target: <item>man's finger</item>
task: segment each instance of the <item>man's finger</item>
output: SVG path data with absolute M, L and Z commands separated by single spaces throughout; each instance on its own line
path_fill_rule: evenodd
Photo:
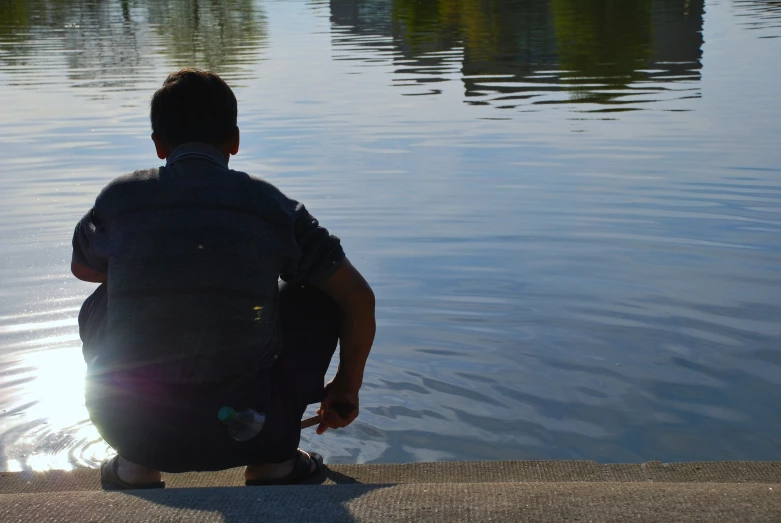
M 340 421 L 339 417 L 331 411 L 327 410 L 323 412 L 321 418 L 321 422 L 316 430 L 317 434 L 321 434 L 325 432 L 328 428 L 335 429 L 340 428 L 344 426 Z
M 350 420 L 342 417 L 336 412 L 332 410 L 327 410 L 324 414 L 322 418 L 323 423 L 327 424 L 328 428 L 335 429 L 341 428 L 347 426 L 350 422 Z
M 357 405 L 349 402 L 334 402 L 331 406 L 338 415 L 343 418 L 349 418 L 352 412 L 354 412 L 358 408 Z
M 351 424 L 357 416 L 356 407 L 353 406 L 352 410 L 347 416 L 343 416 L 335 409 L 333 410 L 329 408 L 318 410 L 319 418 L 319 424 L 316 430 L 317 435 L 323 434 L 328 429 L 337 429 L 345 427 Z M 317 419 L 314 417 L 304 421 L 309 422 L 313 422 Z M 316 424 L 312 423 L 309 426 Z
M 337 425 L 339 421 L 339 417 L 334 411 L 330 410 L 326 410 L 322 416 L 323 423 L 327 424 L 331 428 L 338 428 L 334 425 Z

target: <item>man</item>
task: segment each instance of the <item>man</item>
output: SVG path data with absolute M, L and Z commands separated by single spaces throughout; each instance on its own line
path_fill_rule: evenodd
M 330 234 L 299 204 L 265 181 L 228 168 L 228 160 L 240 150 L 236 98 L 226 83 L 213 73 L 188 68 L 171 74 L 151 99 L 152 140 L 164 167 L 133 172 L 113 180 L 98 196 L 94 206 L 75 227 L 71 270 L 78 279 L 102 284 L 84 303 L 78 319 L 87 371 L 86 404 L 94 425 L 119 455 L 101 464 L 102 485 L 108 489 L 164 487 L 160 473 L 221 469 L 245 465 L 247 485 L 295 483 L 322 470 L 322 456 L 298 450 L 301 417 L 307 404 L 320 402 L 318 434 L 348 425 L 358 416 L 358 395 L 375 331 L 374 296 L 369 285 L 345 257 L 338 238 Z M 225 405 L 238 410 L 252 409 L 267 416 L 259 435 L 248 441 L 235 441 L 216 415 Z M 339 339 L 340 359 L 336 376 L 324 387 L 324 376 Z

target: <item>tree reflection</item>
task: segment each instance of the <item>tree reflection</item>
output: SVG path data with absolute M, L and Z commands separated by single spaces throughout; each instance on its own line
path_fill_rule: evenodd
M 172 0 L 158 1 L 150 0 L 147 5 L 149 19 L 156 21 L 154 28 L 158 40 L 163 44 L 161 50 L 174 65 L 183 67 L 192 64 L 221 73 L 235 72 L 249 62 L 257 61 L 260 49 L 267 44 L 266 18 L 253 0 Z
M 603 85 L 624 87 L 643 76 L 639 71 L 644 67 L 652 51 L 652 0 L 635 0 L 628 2 L 616 2 L 612 0 L 551 0 L 556 40 L 561 68 L 571 72 L 574 76 L 597 80 Z M 613 97 L 606 91 L 598 92 L 575 81 L 575 92 L 593 101 L 607 102 Z
M 10 74 L 22 77 L 30 63 L 50 65 L 55 71 L 65 65 L 65 71 L 74 86 L 120 87 L 127 89 L 151 76 L 158 81 L 155 68 L 161 65 L 166 69 L 193 66 L 209 69 L 231 78 L 250 76 L 267 39 L 265 14 L 252 0 L 98 0 L 89 2 L 57 0 L 4 0 L 0 5 L 0 62 Z M 40 76 L 32 81 L 41 81 Z
M 434 0 L 423 2 L 412 0 L 390 0 L 391 25 L 382 24 L 376 15 L 382 2 L 375 0 L 331 0 L 332 21 L 359 34 L 383 34 L 391 38 L 405 67 L 400 73 L 426 72 L 416 80 L 427 83 L 452 71 L 445 50 L 461 51 L 461 72 L 468 103 L 512 107 L 524 100 L 543 103 L 568 100 L 549 96 L 557 92 L 568 93 L 571 101 L 610 104 L 619 103 L 633 85 L 649 80 L 669 82 L 699 79 L 703 0 L 635 0 L 624 2 L 613 0 Z M 410 64 L 411 60 L 426 66 L 423 70 Z
M 417 0 L 397 0 L 392 3 L 392 21 L 395 33 L 404 35 L 405 50 L 409 55 L 413 56 L 428 52 L 443 50 L 452 47 L 454 42 L 452 31 L 443 22 L 442 13 L 438 2 L 421 2 Z

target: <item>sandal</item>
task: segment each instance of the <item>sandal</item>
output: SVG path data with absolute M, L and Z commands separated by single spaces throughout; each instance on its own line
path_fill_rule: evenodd
M 151 489 L 164 488 L 165 484 L 164 481 L 140 484 L 134 484 L 128 483 L 121 479 L 118 474 L 119 454 L 102 462 L 100 467 L 101 487 L 105 490 Z
M 325 468 L 323 457 L 319 454 L 315 452 L 310 452 L 306 453 L 299 449 L 291 473 L 285 476 L 279 478 L 247 480 L 244 485 L 249 486 L 289 485 L 299 483 L 304 480 L 321 474 Z M 314 469 L 311 469 L 313 462 L 315 465 Z

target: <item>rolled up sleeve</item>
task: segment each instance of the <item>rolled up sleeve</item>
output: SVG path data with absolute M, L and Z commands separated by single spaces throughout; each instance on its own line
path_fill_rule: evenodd
M 100 255 L 95 252 L 95 241 L 97 230 L 96 218 L 94 208 L 93 208 L 78 222 L 75 228 L 72 242 L 73 250 L 73 257 L 74 261 L 95 271 L 104 273 L 108 271 L 108 259 Z
M 345 255 L 339 238 L 329 233 L 327 229 L 320 226 L 318 220 L 309 213 L 303 204 L 297 202 L 295 206 L 293 232 L 300 255 L 287 272 L 281 275 L 282 279 L 291 283 L 319 283 L 326 280 L 337 271 L 345 259 Z

